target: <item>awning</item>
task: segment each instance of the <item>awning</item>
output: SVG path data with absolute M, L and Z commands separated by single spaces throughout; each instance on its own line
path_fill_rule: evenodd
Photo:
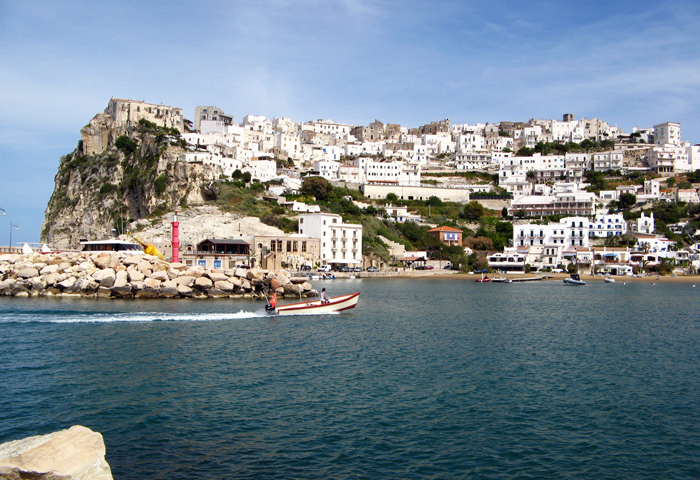
M 360 264 L 361 262 L 356 260 L 348 259 L 332 259 L 327 261 L 327 263 L 331 264 L 335 263 L 336 264 L 340 263 L 349 264 Z

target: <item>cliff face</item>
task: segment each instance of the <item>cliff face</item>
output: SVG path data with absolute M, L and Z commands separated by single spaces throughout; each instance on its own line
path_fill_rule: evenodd
M 177 161 L 179 154 L 184 153 L 177 130 L 160 127 L 144 121 L 134 125 L 118 125 L 107 115 L 99 114 L 81 131 L 82 140 L 72 153 L 62 158 L 55 179 L 55 188 L 46 210 L 41 236 L 42 241 L 57 249 L 79 248 L 80 238 L 101 239 L 110 236 L 113 228 L 121 234 L 130 222 L 178 209 L 181 205 L 203 202 L 202 185 L 219 177 L 220 171 L 215 166 Z

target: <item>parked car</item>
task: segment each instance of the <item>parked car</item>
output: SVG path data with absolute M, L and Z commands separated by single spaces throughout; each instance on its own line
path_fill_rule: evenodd
M 327 264 L 326 264 L 319 266 L 318 271 L 321 272 L 330 272 L 331 270 L 331 266 Z
M 371 266 L 366 269 L 367 272 L 375 273 L 380 271 L 379 270 L 378 268 L 374 266 Z
M 309 265 L 304 265 L 300 266 L 300 271 L 311 271 L 311 266 Z
M 341 270 L 339 271 L 343 272 L 348 273 L 346 272 L 350 272 L 353 270 L 349 267 L 345 266 L 339 269 Z
M 426 266 L 424 265 L 419 265 L 414 267 L 415 270 L 425 270 L 426 268 Z
M 434 266 L 432 265 L 426 265 L 425 268 L 427 270 L 433 270 L 434 268 Z

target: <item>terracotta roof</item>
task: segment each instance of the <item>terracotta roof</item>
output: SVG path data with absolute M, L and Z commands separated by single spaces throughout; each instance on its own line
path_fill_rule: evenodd
M 441 226 L 427 231 L 430 232 L 436 232 L 440 231 L 455 232 L 462 232 L 462 230 L 455 228 L 447 226 Z

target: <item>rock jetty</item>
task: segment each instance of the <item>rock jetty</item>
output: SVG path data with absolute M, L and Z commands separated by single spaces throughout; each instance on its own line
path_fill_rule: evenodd
M 292 298 L 318 296 L 317 292 L 305 277 L 291 277 L 287 271 L 272 271 L 257 269 L 207 269 L 196 266 L 187 266 L 180 263 L 169 263 L 148 255 L 132 255 L 115 252 L 84 253 L 76 252 L 61 252 L 46 254 L 10 254 L 0 255 L 0 296 L 28 297 L 33 296 L 72 296 L 110 298 L 247 298 L 262 299 L 274 292 L 283 297 Z
M 105 459 L 106 450 L 102 435 L 84 426 L 77 425 L 68 429 L 44 435 L 35 436 L 0 444 L 0 479 L 13 480 L 29 479 L 42 480 L 112 480 L 111 470 Z

